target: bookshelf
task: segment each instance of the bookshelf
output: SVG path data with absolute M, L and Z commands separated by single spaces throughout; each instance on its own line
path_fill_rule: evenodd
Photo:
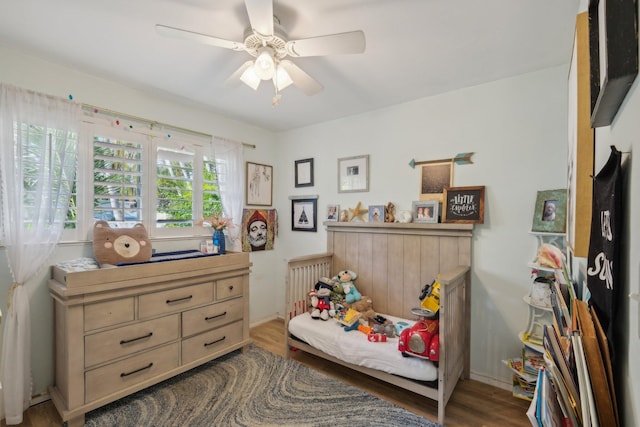
M 544 327 L 553 323 L 553 310 L 551 302 L 551 288 L 555 279 L 555 269 L 538 262 L 538 254 L 543 244 L 552 245 L 564 252 L 566 251 L 565 233 L 529 232 L 536 239 L 537 247 L 536 254 L 527 265 L 530 271 L 530 291 L 522 298 L 528 309 L 528 319 L 525 328 L 517 335 L 523 345 L 521 356 L 503 361 L 513 372 L 513 382 L 512 392 L 515 397 L 530 401 L 533 398 L 540 368 L 544 366 Z

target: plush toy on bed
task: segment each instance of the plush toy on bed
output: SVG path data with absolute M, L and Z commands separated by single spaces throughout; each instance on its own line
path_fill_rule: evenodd
M 310 313 L 312 318 L 315 319 L 327 320 L 335 315 L 335 306 L 333 302 L 330 298 L 331 293 L 333 290 L 333 286 L 327 283 L 318 280 L 314 288 L 309 294 L 310 300 Z
M 115 265 L 122 263 L 140 262 L 150 260 L 152 255 L 152 246 L 145 227 L 140 223 L 131 228 L 111 228 L 107 221 L 97 221 L 94 226 L 93 235 L 93 243 L 94 257 L 101 266 L 106 264 Z
M 377 314 L 373 308 L 372 299 L 367 296 L 361 296 L 361 300 L 351 303 L 345 302 L 344 304 L 345 310 L 350 308 L 357 311 L 361 313 L 360 318 L 366 320 L 372 318 Z
M 358 291 L 354 285 L 353 281 L 357 279 L 357 275 L 355 272 L 348 270 L 343 270 L 336 275 L 333 280 L 337 282 L 342 286 L 345 296 L 345 301 L 348 303 L 352 303 L 360 300 L 363 296 Z

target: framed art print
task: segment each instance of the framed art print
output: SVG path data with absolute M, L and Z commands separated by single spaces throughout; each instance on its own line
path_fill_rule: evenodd
M 291 200 L 291 229 L 294 231 L 302 231 L 317 232 L 317 198 L 295 198 Z
M 444 205 L 442 219 L 442 223 L 484 223 L 484 206 L 485 186 L 470 186 L 468 187 L 456 187 L 450 188 L 448 187 L 444 189 Z
M 361 156 L 357 156 L 338 159 L 338 193 L 355 192 L 369 192 L 369 155 L 363 155 Z
M 638 73 L 638 41 L 637 18 L 637 3 L 633 0 L 589 0 L 588 12 L 589 24 L 589 37 L 591 84 L 591 126 L 594 128 L 611 125 L 623 101 L 631 87 Z
M 452 186 L 453 174 L 453 161 L 444 161 L 446 162 L 433 163 L 422 165 L 420 168 L 420 200 L 437 200 L 441 203 L 443 200 L 444 188 Z
M 310 187 L 314 185 L 314 159 L 312 158 L 295 161 L 295 187 Z
M 246 205 L 268 206 L 272 206 L 273 172 L 273 167 L 269 165 L 259 164 L 250 162 L 246 162 Z

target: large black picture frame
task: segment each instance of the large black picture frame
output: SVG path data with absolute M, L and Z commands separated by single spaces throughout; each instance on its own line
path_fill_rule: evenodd
M 591 88 L 591 124 L 592 128 L 607 126 L 612 123 L 623 101 L 638 73 L 638 52 L 637 7 L 634 0 L 590 0 L 588 9 Z

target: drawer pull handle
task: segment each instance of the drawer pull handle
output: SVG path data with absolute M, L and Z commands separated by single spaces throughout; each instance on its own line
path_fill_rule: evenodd
M 223 337 L 217 340 L 213 341 L 209 343 L 205 343 L 204 346 L 205 347 L 207 347 L 215 344 L 225 340 L 226 338 L 226 336 L 223 336 Z
M 146 366 L 133 371 L 126 373 L 121 373 L 120 376 L 122 378 L 140 372 L 144 370 L 150 369 L 153 365 L 153 362 L 151 362 Z
M 229 291 L 233 291 L 234 287 L 234 285 L 230 285 L 229 287 Z
M 191 295 L 188 296 L 171 300 L 170 299 L 166 300 L 166 304 L 171 304 L 184 301 L 189 300 L 194 297 Z
M 153 334 L 153 332 L 149 332 L 148 334 L 136 338 L 125 340 L 121 340 L 120 343 L 122 345 L 126 344 L 140 340 L 151 337 Z
M 221 317 L 226 316 L 227 312 L 226 311 L 221 314 L 217 314 L 219 315 L 205 317 L 205 320 L 208 321 Z

